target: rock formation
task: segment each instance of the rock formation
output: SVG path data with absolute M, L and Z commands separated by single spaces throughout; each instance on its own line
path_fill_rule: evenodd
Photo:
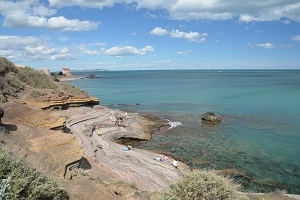
M 209 122 L 220 122 L 222 118 L 222 117 L 211 112 L 208 112 L 202 115 L 202 121 Z
M 36 167 L 46 173 L 50 174 L 58 179 L 70 180 L 79 175 L 75 172 L 79 169 L 89 176 L 107 183 L 122 182 L 130 185 L 134 185 L 138 190 L 151 192 L 155 191 L 159 191 L 167 187 L 170 183 L 179 179 L 191 170 L 183 163 L 179 163 L 179 169 L 171 166 L 172 158 L 170 158 L 170 162 L 161 162 L 155 159 L 159 154 L 135 148 L 129 151 L 124 150 L 125 145 L 118 144 L 114 141 L 120 138 L 127 138 L 139 140 L 150 140 L 152 127 L 160 126 L 136 113 L 128 113 L 124 119 L 120 124 L 116 125 L 110 116 L 112 115 L 115 119 L 119 116 L 125 116 L 125 113 L 119 110 L 112 110 L 98 105 L 94 106 L 69 107 L 68 109 L 43 110 L 39 108 L 51 108 L 50 104 L 18 103 L 9 102 L 2 105 L 6 112 L 3 121 L 4 125 L 10 130 L 10 134 L 0 134 L 1 144 L 7 148 L 12 149 L 22 155 Z M 69 129 L 72 134 L 63 133 L 62 127 Z M 95 125 L 100 126 L 99 130 L 94 129 Z M 47 105 L 41 107 L 36 105 Z
M 76 96 L 72 95 L 63 95 L 65 96 L 58 97 L 48 96 L 34 99 L 26 100 L 19 100 L 20 103 L 28 104 L 29 106 L 38 108 L 43 109 L 66 109 L 70 107 L 84 106 L 87 105 L 98 105 L 100 101 L 98 100 L 100 99 L 91 96 L 85 95 L 80 95 Z

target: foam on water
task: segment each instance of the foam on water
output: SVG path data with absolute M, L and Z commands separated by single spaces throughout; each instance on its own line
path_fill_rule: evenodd
M 168 130 L 175 128 L 182 125 L 182 122 L 177 122 L 173 121 L 175 122 L 167 120 L 169 125 L 170 125 L 169 129 Z

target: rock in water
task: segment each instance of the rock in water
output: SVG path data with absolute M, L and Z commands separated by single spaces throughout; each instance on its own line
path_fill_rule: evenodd
M 222 118 L 222 117 L 211 112 L 208 112 L 202 115 L 202 119 L 203 121 L 216 122 L 220 122 Z

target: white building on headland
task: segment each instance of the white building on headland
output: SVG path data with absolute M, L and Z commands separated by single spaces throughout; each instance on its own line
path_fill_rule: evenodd
M 62 74 L 66 76 L 71 76 L 71 72 L 69 68 L 62 68 Z

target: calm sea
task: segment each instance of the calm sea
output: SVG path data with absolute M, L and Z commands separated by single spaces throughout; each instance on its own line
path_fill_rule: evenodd
M 93 74 L 98 78 L 69 81 L 70 83 L 86 91 L 90 94 L 100 99 L 100 104 L 108 107 L 159 115 L 168 119 L 175 125 L 179 125 L 162 135 L 158 135 L 149 142 L 142 144 L 138 147 L 151 150 L 170 152 L 180 158 L 191 167 L 204 168 L 213 166 L 218 169 L 235 169 L 246 174 L 250 179 L 236 179 L 244 186 L 244 190 L 260 192 L 266 192 L 273 191 L 277 188 L 292 193 L 300 194 L 300 71 L 294 70 L 287 71 L 273 70 L 223 70 L 219 71 L 201 70 L 174 70 L 166 71 L 101 71 L 79 72 L 73 73 L 83 77 Z M 210 125 L 201 123 L 201 115 L 207 112 L 213 112 L 223 117 L 220 124 Z

